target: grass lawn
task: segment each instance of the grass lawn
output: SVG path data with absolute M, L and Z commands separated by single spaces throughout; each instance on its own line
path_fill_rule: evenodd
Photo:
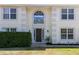
M 11 55 L 9 54 L 14 55 L 49 55 L 47 54 L 52 55 L 52 54 L 55 55 L 73 55 L 77 54 L 78 56 L 79 52 L 79 48 L 51 48 L 41 49 L 38 48 L 34 49 L 27 49 L 23 50 L 17 49 L 19 50 L 5 50 L 7 49 L 3 50 L 0 50 L 0 54 L 3 55 L 3 54 L 6 55 Z

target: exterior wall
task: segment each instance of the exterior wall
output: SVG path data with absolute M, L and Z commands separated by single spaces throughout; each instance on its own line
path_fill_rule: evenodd
M 30 31 L 32 34 L 32 43 L 35 43 L 34 36 L 34 29 L 36 28 L 40 28 L 44 29 L 44 40 L 45 40 L 48 35 L 50 35 L 52 40 L 52 36 L 51 33 L 52 35 L 51 30 L 52 30 L 51 27 L 51 22 L 50 24 L 51 20 L 51 9 L 52 8 L 48 7 L 43 6 L 45 7 L 41 6 L 42 7 L 38 6 L 40 7 L 35 6 L 31 7 L 33 6 L 27 7 L 29 6 L 0 6 L 0 12 L 1 10 L 0 14 L 1 18 L 0 16 L 0 31 L 4 31 L 3 28 L 17 28 L 17 32 L 25 32 Z M 17 10 L 17 17 L 16 15 L 17 19 L 12 19 L 14 20 L 10 19 L 5 19 L 4 21 L 3 16 L 3 10 L 1 9 L 6 8 L 8 7 L 9 8 L 16 8 Z M 34 24 L 33 21 L 34 20 L 33 16 L 36 11 L 42 11 L 44 14 L 44 24 Z M 42 42 L 44 43 L 46 41 Z M 50 32 L 47 32 L 48 31 Z
M 79 8 L 78 7 L 70 6 L 61 6 L 59 7 L 52 7 L 52 43 L 55 44 L 72 44 L 79 43 Z M 61 9 L 63 8 L 74 8 L 74 20 L 62 20 L 61 17 Z M 61 39 L 61 28 L 73 28 L 74 30 L 74 39 Z
M 16 27 L 17 29 L 17 31 L 21 32 L 25 32 L 30 31 L 32 34 L 32 43 L 35 43 L 34 36 L 34 29 L 36 28 L 40 28 L 44 29 L 44 41 L 48 35 L 49 36 L 51 37 L 50 42 L 53 44 L 64 44 L 64 43 L 68 44 L 79 43 L 79 7 L 77 6 L 18 6 L 20 7 L 15 6 L 14 8 L 18 9 L 17 10 L 17 19 L 13 20 L 6 20 L 8 19 L 4 20 L 2 17 L 3 12 L 2 14 L 2 8 L 7 7 L 6 6 L 2 6 L 2 7 L 0 5 L 0 12 L 1 10 L 0 14 L 1 18 L 0 16 L 0 31 L 4 31 L 3 30 L 2 28 L 9 27 Z M 75 14 L 74 13 L 75 17 L 74 20 L 62 20 L 61 17 L 61 9 L 64 8 L 74 8 Z M 74 30 L 74 39 L 70 40 L 69 39 L 63 40 L 61 38 L 61 28 L 73 28 Z M 44 14 L 44 24 L 34 24 L 33 21 L 34 20 L 33 16 L 36 11 L 42 11 Z M 12 6 L 8 6 L 9 7 L 14 7 Z
M 3 10 L 1 9 L 6 8 L 6 7 L 0 7 L 0 31 L 3 31 L 2 27 L 3 28 L 8 28 L 6 27 L 10 28 L 10 27 L 14 28 L 12 27 L 17 28 L 17 31 L 21 32 L 25 31 L 23 32 L 28 31 L 28 24 L 27 15 L 26 8 L 24 7 L 18 7 L 14 6 L 16 7 L 8 7 L 9 8 L 16 8 L 17 12 L 17 14 L 16 19 L 11 20 L 13 19 L 3 19 L 3 11 L 2 13 Z
M 51 31 L 50 27 L 51 23 L 50 25 L 51 18 L 50 20 L 51 10 L 51 8 L 49 7 L 27 7 L 27 10 L 28 14 L 27 12 L 28 16 L 29 22 L 28 20 L 29 24 L 29 28 L 32 34 L 32 42 L 35 43 L 36 43 L 34 39 L 34 29 L 36 28 L 40 28 L 44 29 L 44 40 L 43 44 L 45 41 L 46 36 L 51 35 L 51 33 L 50 29 Z M 37 11 L 42 11 L 44 14 L 44 24 L 35 24 L 33 23 L 34 19 L 33 17 L 35 12 Z M 49 33 L 47 31 L 48 29 Z

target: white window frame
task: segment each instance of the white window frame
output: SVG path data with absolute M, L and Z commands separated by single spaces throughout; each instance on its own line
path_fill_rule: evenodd
M 2 10 L 3 14 L 3 17 L 1 18 L 5 19 L 4 16 L 4 14 L 9 14 L 9 16 L 8 20 L 15 20 L 11 18 L 11 14 L 16 14 L 16 20 L 17 18 L 17 8 L 6 8 L 8 7 L 2 9 L 3 11 Z M 12 9 L 16 9 L 16 13 L 11 13 L 10 10 Z M 9 13 L 4 12 L 4 9 L 8 9 Z
M 16 31 L 17 33 L 17 28 L 12 28 L 4 27 L 6 28 L 2 28 L 5 32 L 12 32 L 11 29 L 16 29 L 15 33 Z M 7 30 L 8 28 L 8 31 Z
M 66 33 L 62 33 L 61 31 L 61 35 L 64 34 L 66 34 L 66 38 L 65 41 L 66 39 L 70 40 L 68 35 L 71 34 L 73 35 L 73 40 L 74 38 L 74 29 L 72 28 L 60 28 L 62 29 L 66 29 L 67 32 Z M 68 29 L 72 29 L 73 31 L 73 33 L 68 33 Z M 61 39 L 63 39 L 62 37 Z
M 35 13 L 34 11 L 33 18 L 34 19 L 33 22 L 35 24 L 44 24 L 44 21 L 45 15 L 41 16 L 42 15 L 36 16 L 38 15 L 34 15 L 37 11 L 38 12 L 37 10 Z M 35 23 L 35 17 L 43 17 L 43 23 L 39 22 L 37 22 Z M 44 14 L 42 10 L 41 12 Z
M 61 19 L 64 20 L 74 20 L 74 18 L 75 18 L 75 9 L 73 8 L 62 8 L 61 11 Z M 67 16 L 67 19 L 63 19 L 62 16 L 64 14 L 68 15 Z M 67 13 L 62 13 L 62 9 L 67 9 Z M 70 14 L 74 15 L 73 17 L 74 17 L 73 19 L 70 19 L 69 16 Z M 73 13 L 69 13 L 69 9 L 73 9 Z

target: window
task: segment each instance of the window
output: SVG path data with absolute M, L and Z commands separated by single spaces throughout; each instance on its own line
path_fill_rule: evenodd
M 3 19 L 9 19 L 9 9 L 8 8 L 4 8 L 3 11 Z
M 68 39 L 73 39 L 73 29 L 68 29 Z
M 7 32 L 16 32 L 16 28 L 2 28 Z
M 71 28 L 67 29 L 63 28 L 62 30 L 61 28 L 61 39 L 73 39 L 73 29 L 69 29 Z
M 10 13 L 10 19 L 16 19 L 16 9 L 11 8 L 10 11 L 11 15 Z
M 61 39 L 67 39 L 67 29 L 61 29 Z
M 3 8 L 3 19 L 16 19 L 16 9 L 14 8 Z
M 74 9 L 62 9 L 62 19 L 74 19 Z
M 44 16 L 43 12 L 39 11 L 38 11 L 34 13 L 34 24 L 40 23 L 40 24 L 44 23 Z
M 11 28 L 10 31 L 12 32 L 16 32 L 16 28 Z

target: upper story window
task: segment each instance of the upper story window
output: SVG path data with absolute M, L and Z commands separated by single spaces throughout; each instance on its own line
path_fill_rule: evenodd
M 16 8 L 3 8 L 3 19 L 16 19 Z
M 43 12 L 39 11 L 38 11 L 34 13 L 34 24 L 43 24 L 44 22 L 44 16 Z
M 62 9 L 62 13 L 61 18 L 64 19 L 74 19 L 74 9 Z

